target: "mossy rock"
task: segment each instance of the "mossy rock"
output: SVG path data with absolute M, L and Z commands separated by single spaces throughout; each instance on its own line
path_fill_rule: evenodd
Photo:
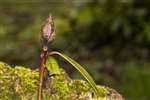
M 98 98 L 96 98 L 93 96 L 93 92 L 91 88 L 86 81 L 80 80 L 74 80 L 70 78 L 69 77 L 64 70 L 57 66 L 59 65 L 55 62 L 56 69 L 54 70 L 53 71 L 48 62 L 46 65 L 47 67 L 47 75 L 45 75 L 43 95 L 43 100 L 123 100 L 122 96 L 112 89 L 98 85 L 97 87 L 98 87 L 102 95 Z M 37 91 L 38 81 L 39 75 L 38 70 L 32 70 L 26 67 L 22 66 L 18 66 L 12 67 L 2 62 L 0 62 L 0 100 L 36 100 L 37 98 Z

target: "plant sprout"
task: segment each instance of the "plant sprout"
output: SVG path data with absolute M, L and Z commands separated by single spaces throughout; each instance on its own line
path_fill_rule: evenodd
M 42 48 L 40 58 L 39 71 L 40 69 L 39 76 L 39 80 L 38 95 L 38 100 L 42 100 L 42 91 L 43 83 L 44 71 L 46 60 L 48 56 L 57 55 L 61 56 L 63 58 L 67 61 L 80 72 L 80 73 L 87 81 L 91 87 L 94 93 L 95 97 L 99 97 L 101 95 L 96 86 L 96 84 L 93 79 L 89 74 L 82 66 L 72 59 L 66 55 L 58 52 L 56 51 L 52 51 L 48 53 L 48 44 L 52 42 L 54 40 L 55 36 L 54 24 L 52 16 L 50 15 L 46 21 L 42 28 L 41 33 Z

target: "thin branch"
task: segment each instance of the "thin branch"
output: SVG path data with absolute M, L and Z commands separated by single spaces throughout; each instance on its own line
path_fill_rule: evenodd
M 38 99 L 36 100 L 42 100 L 42 95 L 43 85 L 44 71 L 44 66 L 46 62 L 48 51 L 48 43 L 52 42 L 53 39 L 54 41 L 55 36 L 54 25 L 53 21 L 52 16 L 49 16 L 42 28 L 41 33 L 42 50 L 40 56 L 39 72 L 39 81 L 38 92 L 37 96 L 38 94 Z
M 48 48 L 46 45 L 44 48 L 43 46 L 40 57 L 40 61 L 39 70 L 40 70 L 39 75 L 39 82 L 38 95 L 38 100 L 42 100 L 42 90 L 43 84 L 44 70 L 44 66 L 46 62 L 47 56 Z

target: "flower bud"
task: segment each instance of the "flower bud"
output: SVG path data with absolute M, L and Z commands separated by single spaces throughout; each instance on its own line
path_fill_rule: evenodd
M 54 24 L 52 16 L 50 15 L 47 19 L 41 30 L 41 39 L 43 44 L 46 45 L 50 42 L 52 42 L 54 40 L 55 36 Z

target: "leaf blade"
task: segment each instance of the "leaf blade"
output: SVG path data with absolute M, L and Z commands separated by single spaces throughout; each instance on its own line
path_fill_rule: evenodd
M 50 73 L 51 74 L 60 74 L 61 73 L 59 64 L 57 62 L 55 59 L 56 58 L 54 58 L 50 56 L 49 56 L 47 60 L 46 59 L 46 63 L 45 66 Z
M 65 59 L 67 61 L 78 70 L 81 74 L 87 81 L 92 88 L 94 93 L 96 97 L 99 97 L 100 94 L 101 96 L 101 94 L 96 86 L 96 84 L 93 79 L 89 74 L 84 68 L 85 67 L 83 67 L 78 63 L 74 60 L 66 55 L 55 51 L 51 52 L 50 51 L 49 55 L 57 54 L 58 55 Z

